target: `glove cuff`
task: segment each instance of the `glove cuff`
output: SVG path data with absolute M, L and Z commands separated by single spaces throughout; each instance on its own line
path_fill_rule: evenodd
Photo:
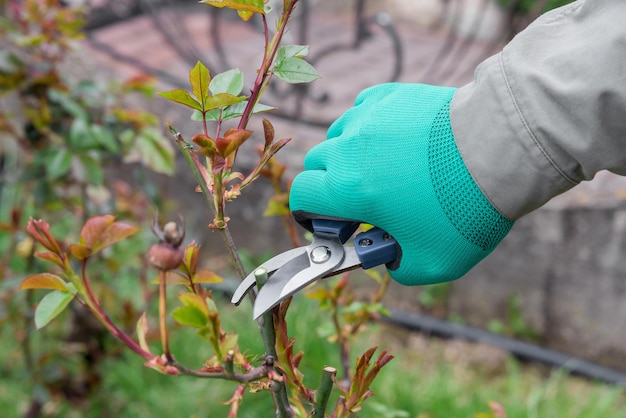
M 453 136 L 450 120 L 450 101 L 439 112 L 433 123 L 428 144 L 428 161 L 431 181 L 438 201 L 445 214 L 451 223 L 460 234 L 470 242 L 485 251 L 492 251 L 512 228 L 514 222 L 508 219 L 498 212 L 480 190 L 464 163 Z

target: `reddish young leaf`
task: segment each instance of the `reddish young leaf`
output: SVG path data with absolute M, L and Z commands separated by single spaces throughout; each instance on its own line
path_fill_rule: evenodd
M 31 217 L 29 220 L 27 227 L 27 231 L 35 240 L 41 244 L 46 248 L 56 254 L 61 255 L 62 253 L 60 246 L 50 232 L 50 228 L 49 224 L 42 220 L 35 220 Z
M 270 121 L 268 119 L 264 118 L 263 117 L 262 124 L 263 122 L 264 134 L 265 143 L 264 147 L 264 151 L 267 151 L 274 140 L 275 132 L 274 128 Z
M 64 256 L 60 256 L 52 252 L 38 252 L 34 254 L 35 256 L 36 257 L 54 264 L 62 268 L 65 268 L 65 258 Z
M 70 250 L 75 257 L 81 260 L 85 259 L 107 247 L 138 232 L 139 228 L 124 222 L 115 222 L 115 217 L 112 215 L 101 215 L 90 218 L 85 224 L 81 230 L 80 237 L 80 243 L 71 245 Z
M 283 147 L 289 142 L 290 142 L 292 138 L 283 138 L 277 142 L 273 143 L 270 150 L 271 155 L 274 155 Z
M 252 135 L 252 131 L 241 129 L 231 128 L 224 133 L 224 138 L 219 138 L 216 140 L 216 144 L 218 151 L 221 156 L 225 158 L 235 151 Z
M 193 137 L 192 140 L 201 147 L 199 150 L 196 150 L 197 153 L 205 156 L 210 158 L 214 157 L 217 151 L 216 145 L 211 138 L 203 134 L 198 134 Z

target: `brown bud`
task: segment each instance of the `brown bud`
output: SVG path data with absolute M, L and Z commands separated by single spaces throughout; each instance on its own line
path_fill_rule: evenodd
M 151 246 L 148 252 L 148 261 L 156 268 L 160 270 L 172 270 L 178 267 L 181 263 L 183 259 L 183 252 L 180 248 L 172 246 L 166 243 L 158 243 Z

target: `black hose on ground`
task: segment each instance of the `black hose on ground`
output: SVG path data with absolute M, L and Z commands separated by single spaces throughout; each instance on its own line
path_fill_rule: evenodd
M 595 364 L 586 360 L 504 336 L 492 333 L 481 329 L 434 318 L 429 316 L 390 309 L 391 316 L 382 318 L 383 322 L 399 326 L 412 331 L 417 331 L 441 338 L 454 338 L 463 339 L 471 342 L 484 343 L 507 351 L 519 359 L 541 363 L 556 368 L 565 370 L 574 375 L 610 384 L 626 387 L 626 374 L 617 370 Z

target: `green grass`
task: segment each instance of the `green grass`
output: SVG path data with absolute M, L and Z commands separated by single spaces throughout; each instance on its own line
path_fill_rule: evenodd
M 420 340 L 422 345 L 411 344 L 406 348 L 406 334 L 373 324 L 360 338 L 354 349 L 354 356 L 373 345 L 389 350 L 396 358 L 383 369 L 374 387 L 376 396 L 367 401 L 359 416 L 363 418 L 439 418 L 474 417 L 478 412 L 488 412 L 487 401 L 494 400 L 504 405 L 510 418 L 558 417 L 579 418 L 626 418 L 626 394 L 624 390 L 571 377 L 559 372 L 547 373 L 539 368 L 520 364 L 511 358 L 504 359 L 497 373 L 463 361 L 450 359 L 450 343 L 434 340 Z M 235 387 L 232 383 L 186 377 L 164 376 L 144 367 L 140 357 L 127 353 L 118 358 L 108 360 L 101 366 L 105 372 L 99 393 L 79 408 L 60 401 L 50 400 L 46 407 L 47 416 L 92 418 L 109 417 L 225 417 L 229 406 L 221 404 L 230 397 Z M 323 365 L 338 366 L 338 350 L 334 345 L 318 337 L 316 330 L 323 322 L 324 313 L 319 311 L 314 303 L 300 297 L 292 304 L 289 317 L 292 335 L 297 338 L 297 349 L 306 351 L 301 367 L 308 385 L 315 388 Z M 8 326 L 0 330 L 0 354 L 4 362 L 0 367 L 0 408 L 3 417 L 19 417 L 33 390 Z M 220 304 L 226 328 L 239 330 L 241 346 L 258 353 L 261 347 L 256 326 L 250 319 L 250 307 L 231 308 L 227 302 Z M 200 367 L 204 358 L 210 356 L 209 347 L 187 330 L 174 330 L 173 351 L 181 362 L 191 367 Z M 246 394 L 239 416 L 243 418 L 273 417 L 271 401 L 267 393 Z

